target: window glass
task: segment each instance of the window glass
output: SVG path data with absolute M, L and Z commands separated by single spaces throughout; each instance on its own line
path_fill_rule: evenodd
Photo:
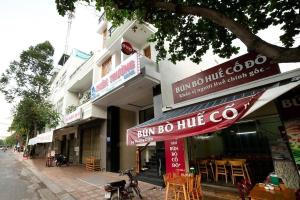
M 154 111 L 153 107 L 143 110 L 142 109 L 139 113 L 139 123 L 142 123 L 151 119 L 154 117 Z

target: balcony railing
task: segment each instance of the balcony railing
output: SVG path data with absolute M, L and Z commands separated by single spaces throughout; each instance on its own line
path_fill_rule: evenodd
M 108 30 L 109 37 L 111 37 L 111 36 L 116 29 L 115 27 L 111 26 Z
M 104 11 L 100 17 L 99 17 L 98 21 L 99 25 L 104 19 L 105 21 L 105 13 Z

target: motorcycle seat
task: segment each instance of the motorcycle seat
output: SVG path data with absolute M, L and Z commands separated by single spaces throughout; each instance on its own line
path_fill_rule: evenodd
M 120 181 L 118 181 L 109 183 L 106 185 L 110 185 L 112 187 L 124 187 L 126 183 L 126 181 L 124 180 Z

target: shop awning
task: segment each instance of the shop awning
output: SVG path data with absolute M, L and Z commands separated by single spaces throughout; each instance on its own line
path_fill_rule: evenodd
M 28 145 L 35 145 L 37 140 L 37 137 L 36 137 L 29 139 Z
M 48 143 L 52 142 L 53 136 L 53 131 L 48 131 L 50 132 L 47 132 L 40 134 L 33 138 L 29 139 L 28 145 L 34 145 L 40 143 Z
M 244 117 L 254 112 L 263 106 L 272 101 L 283 94 L 284 94 L 291 90 L 299 85 L 300 85 L 300 81 L 296 81 L 298 82 L 294 82 L 279 86 L 267 89 L 259 98 L 254 104 L 245 114 L 243 117 Z
M 47 132 L 40 134 L 37 136 L 38 140 L 37 143 L 48 143 L 52 142 L 53 136 L 53 131 L 48 131 L 50 132 Z
M 217 131 L 228 127 L 243 117 L 253 112 L 274 99 L 292 89 L 298 86 L 300 83 L 299 81 L 286 84 L 286 85 L 265 89 L 256 89 L 225 97 L 176 109 L 164 113 L 160 116 L 152 119 L 127 130 L 127 145 L 132 145 L 156 141 L 162 141 L 193 136 Z

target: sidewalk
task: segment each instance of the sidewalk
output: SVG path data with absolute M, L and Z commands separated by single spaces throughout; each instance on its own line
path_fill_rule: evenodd
M 76 166 L 48 167 L 45 166 L 45 159 L 24 159 L 21 153 L 14 152 L 13 155 L 37 176 L 59 199 L 64 200 L 71 200 L 75 199 L 84 200 L 102 200 L 104 196 L 104 191 L 103 186 L 108 182 L 110 182 L 124 179 L 128 178 L 124 176 L 120 177 L 118 173 L 104 172 L 93 172 L 87 171 L 84 167 L 80 166 Z M 156 199 L 164 199 L 164 190 L 160 190 L 160 187 L 150 184 L 142 182 L 138 182 L 145 200 Z
M 83 200 L 102 200 L 104 196 L 104 191 L 103 186 L 108 182 L 110 182 L 124 179 L 128 178 L 124 176 L 120 177 L 118 173 L 104 172 L 93 172 L 87 171 L 84 167 L 80 166 L 46 167 L 45 164 L 45 159 L 25 159 L 22 157 L 22 153 L 12 152 L 12 154 L 38 177 L 49 189 L 51 191 L 56 195 L 58 199 L 65 200 L 76 200 L 74 199 Z M 157 200 L 164 199 L 165 194 L 165 190 L 160 188 L 159 186 L 154 185 L 139 181 L 139 185 L 141 189 L 141 192 L 145 200 Z M 224 192 L 217 191 L 209 189 L 204 189 L 205 200 L 218 200 L 225 199 L 230 200 L 239 199 L 237 195 L 232 193 Z

